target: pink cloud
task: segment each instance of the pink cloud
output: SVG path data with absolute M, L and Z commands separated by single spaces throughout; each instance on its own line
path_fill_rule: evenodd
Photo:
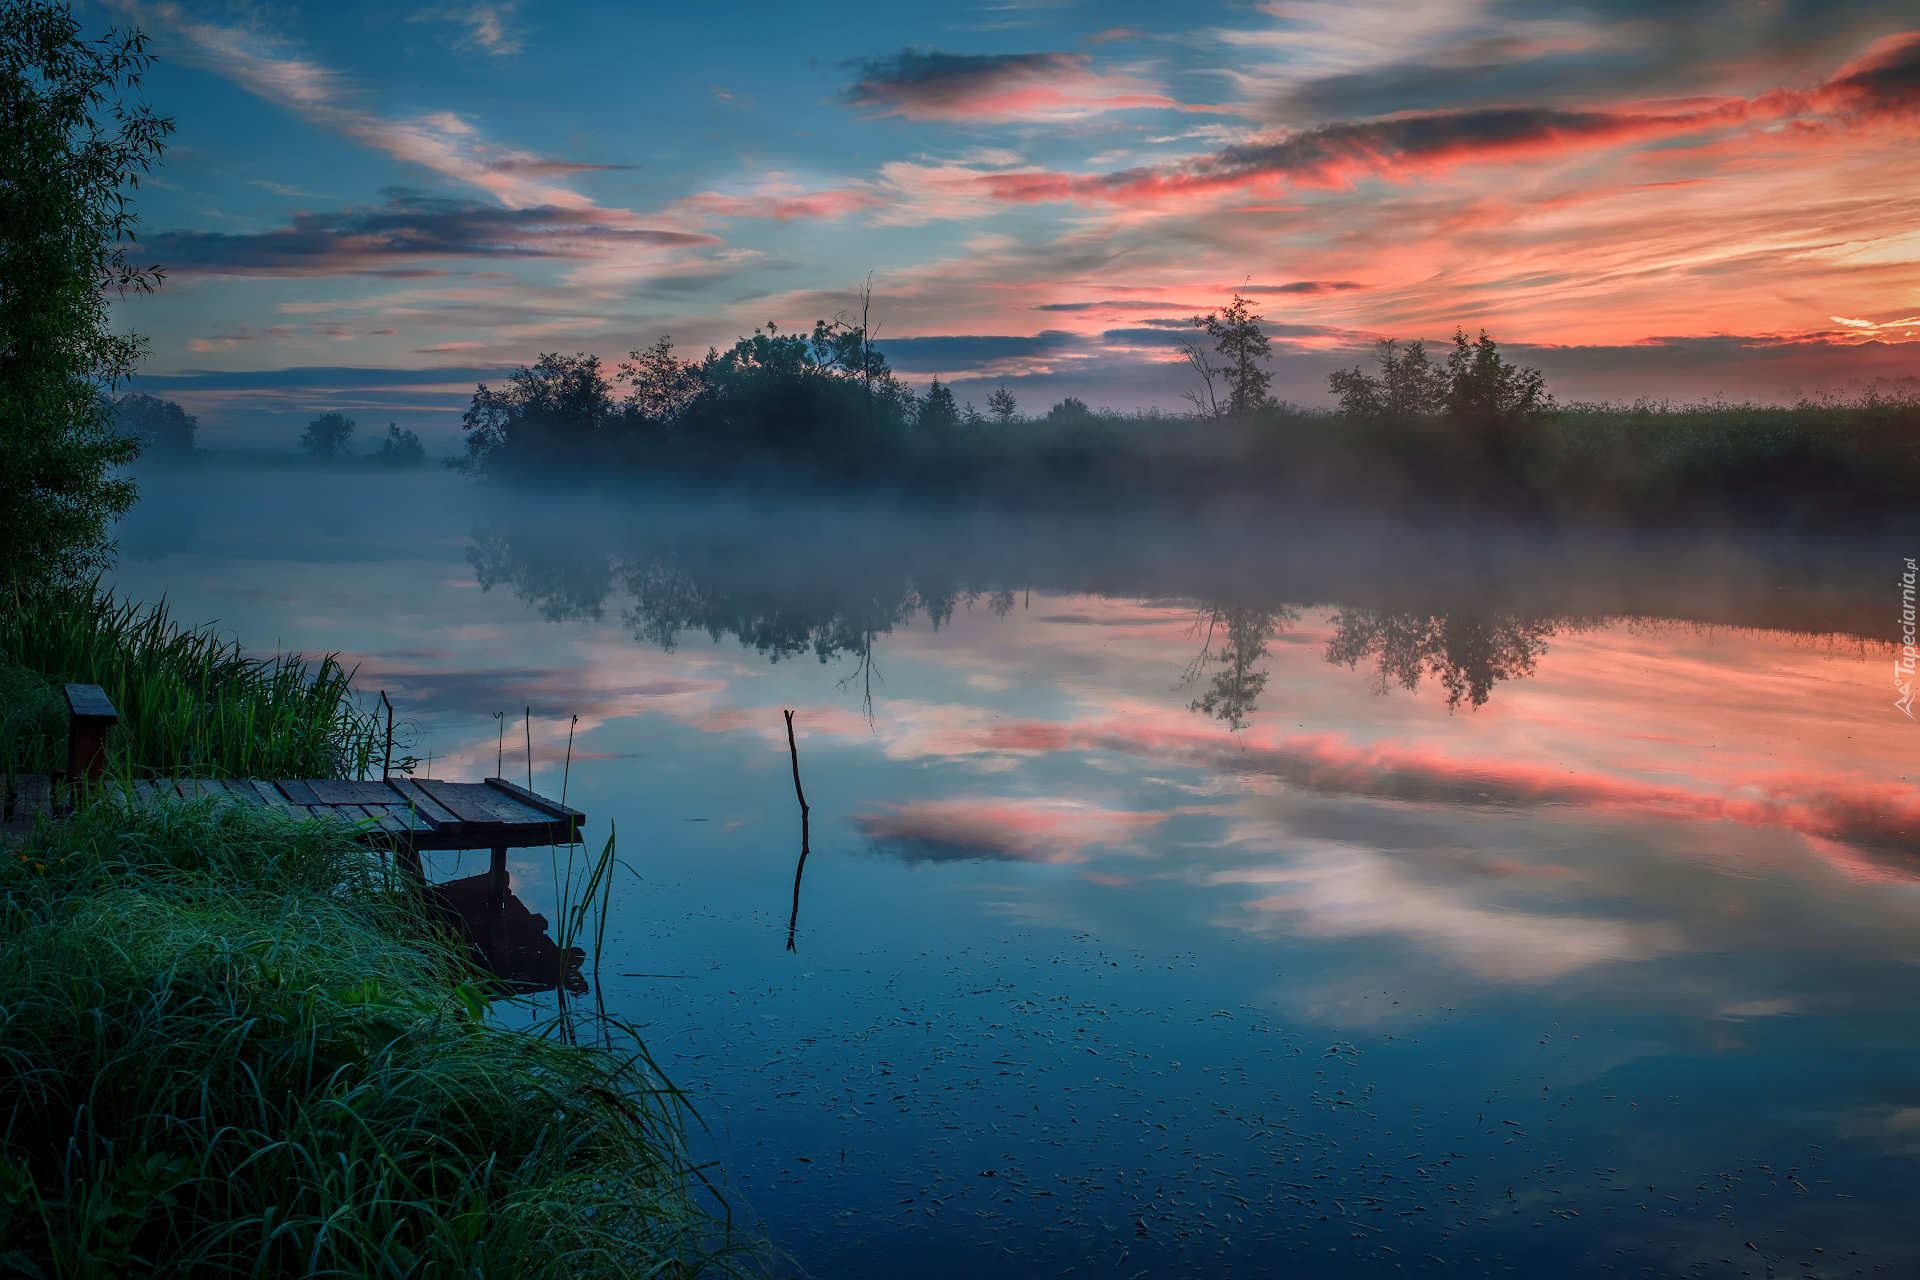
M 847 92 L 848 103 L 908 119 L 986 122 L 1069 120 L 1130 108 L 1178 108 L 1182 105 L 1132 76 L 1094 73 L 1088 55 L 1065 53 L 958 55 L 908 49 L 895 57 L 867 62 L 864 77 Z
M 703 216 L 759 218 L 784 222 L 798 220 L 834 220 L 855 212 L 887 203 L 870 191 L 847 188 L 785 194 L 778 193 L 732 196 L 714 192 L 700 192 L 676 203 L 676 209 Z

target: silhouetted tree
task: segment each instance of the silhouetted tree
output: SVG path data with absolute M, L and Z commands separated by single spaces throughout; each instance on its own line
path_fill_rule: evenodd
M 1537 369 L 1512 366 L 1500 355 L 1495 341 L 1483 329 L 1477 341 L 1470 343 L 1463 330 L 1456 329 L 1454 348 L 1448 355 L 1444 410 L 1449 420 L 1476 425 L 1510 425 L 1538 418 L 1555 410 L 1554 400 L 1545 390 L 1544 377 Z
M 424 465 L 426 449 L 415 431 L 398 429 L 397 424 L 390 423 L 388 432 L 372 456 L 380 464 L 396 467 Z
M 657 421 L 676 420 L 705 387 L 699 365 L 679 360 L 672 355 L 673 345 L 669 335 L 663 335 L 652 347 L 630 353 L 631 360 L 620 365 L 615 381 L 631 384 L 628 404 L 634 412 L 645 418 Z
M 1191 325 L 1205 331 L 1225 365 L 1216 371 L 1224 376 L 1228 390 L 1225 412 L 1239 414 L 1267 407 L 1274 402 L 1267 392 L 1273 374 L 1257 364 L 1270 357 L 1270 342 L 1261 327 L 1263 317 L 1252 312 L 1250 301 L 1236 293 L 1231 304 L 1222 311 L 1191 318 Z
M 122 396 L 115 406 L 115 417 L 121 433 L 137 442 L 144 455 L 179 456 L 193 453 L 197 419 L 178 404 L 141 393 Z
M 137 220 L 127 195 L 159 159 L 173 124 L 131 98 L 152 60 L 141 32 L 116 30 L 95 41 L 84 40 L 68 6 L 43 0 L 9 0 L 0 7 L 0 532 L 0 584 L 81 577 L 104 566 L 111 547 L 107 531 L 135 499 L 135 486 L 111 470 L 136 456 L 138 444 L 115 429 L 110 391 L 133 372 L 144 351 L 144 339 L 111 330 L 107 290 L 150 292 L 163 280 L 160 267 L 138 267 L 127 259 Z
M 300 441 L 302 448 L 317 459 L 329 461 L 351 452 L 350 439 L 357 425 L 354 420 L 337 413 L 329 413 L 315 418 L 305 428 Z
M 936 376 L 925 396 L 919 400 L 916 416 L 916 425 L 934 439 L 948 439 L 961 420 L 951 387 L 942 384 Z
M 1404 422 L 1412 419 L 1439 416 L 1446 407 L 1449 388 L 1447 374 L 1431 362 L 1423 343 L 1417 340 L 1406 343 L 1403 351 L 1398 341 L 1384 339 L 1377 344 L 1375 356 L 1379 369 L 1379 376 L 1364 375 L 1359 368 L 1337 371 L 1328 378 L 1343 416 L 1358 420 Z
M 1068 396 L 1053 406 L 1046 415 L 1049 421 L 1060 421 L 1086 418 L 1091 416 L 1092 412 L 1086 404 L 1076 397 Z
M 1016 397 L 1002 384 L 987 398 L 988 410 L 999 424 L 1006 425 L 1012 422 L 1017 412 L 1018 407 Z
M 503 470 L 534 473 L 594 464 L 604 455 L 605 430 L 614 411 L 611 383 L 603 376 L 598 357 L 580 354 L 568 358 L 551 352 L 542 355 L 531 368 L 520 367 L 497 392 L 481 383 L 461 421 L 467 433 L 467 457 L 458 463 L 460 469 L 481 475 Z
M 1183 337 L 1177 340 L 1185 362 L 1200 379 L 1200 385 L 1182 392 L 1183 398 L 1190 402 L 1199 416 L 1220 418 L 1228 409 L 1219 398 L 1218 390 L 1219 380 L 1226 370 L 1212 363 L 1212 359 L 1203 345 L 1194 339 Z

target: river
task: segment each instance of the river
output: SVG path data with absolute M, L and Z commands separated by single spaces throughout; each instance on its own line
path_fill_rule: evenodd
M 621 864 L 594 997 L 632 1023 L 705 1122 L 697 1142 L 793 1264 L 818 1277 L 1555 1275 L 1912 1275 L 1920 1265 L 1920 784 L 1920 727 L 1895 700 L 1904 548 L 1881 540 L 1575 536 L 1409 526 L 1305 526 L 1242 511 L 1203 521 L 966 513 L 649 493 L 501 492 L 446 474 L 212 466 L 146 475 L 111 584 L 233 631 L 257 650 L 338 651 L 396 705 L 424 774 L 466 780 L 498 772 L 586 810 L 590 851 L 615 832 Z M 552 918 L 555 855 L 515 852 L 513 892 Z M 792 709 L 812 850 L 794 898 L 800 824 L 782 711 Z M 485 853 L 440 858 L 440 878 L 480 871 Z

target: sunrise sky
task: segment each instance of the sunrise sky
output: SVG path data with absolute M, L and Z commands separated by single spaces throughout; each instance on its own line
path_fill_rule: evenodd
M 308 416 L 329 409 L 420 428 L 449 444 L 472 385 L 549 350 L 619 357 L 667 332 L 691 355 L 773 320 L 787 328 L 850 309 L 870 272 L 882 349 L 914 384 L 937 374 L 976 402 L 1002 380 L 1031 412 L 1071 393 L 1098 405 L 1178 407 L 1185 384 L 1170 352 L 1184 319 L 1244 289 L 1269 319 L 1280 396 L 1321 405 L 1328 374 L 1382 336 L 1444 338 L 1458 325 L 1489 329 L 1565 398 L 1785 397 L 1920 376 L 1920 15 L 1910 3 L 1787 0 L 1699 3 L 1383 2 L 1147 5 L 1134 0 L 713 6 L 475 3 L 128 3 L 79 10 L 94 28 L 134 21 L 155 41 L 148 96 L 179 123 L 165 169 L 141 191 L 143 256 L 169 269 L 163 293 L 123 309 L 153 347 L 140 387 L 200 412 L 207 443 L 287 445 Z

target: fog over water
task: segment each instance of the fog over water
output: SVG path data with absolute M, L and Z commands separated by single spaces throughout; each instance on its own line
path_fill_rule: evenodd
M 636 1024 L 710 1127 L 701 1140 L 798 1271 L 837 1277 L 1495 1274 L 1911 1275 L 1920 1264 L 1920 855 L 1919 726 L 1895 706 L 1893 657 L 1905 547 L 1885 541 L 1540 534 L 1371 524 L 1305 526 L 1243 513 L 1194 524 L 758 501 L 698 494 L 501 491 L 443 474 L 223 466 L 147 473 L 110 582 L 185 619 L 217 619 L 258 650 L 343 651 L 367 694 L 387 690 L 436 778 L 509 777 L 559 795 L 572 716 L 579 716 L 565 788 L 597 850 L 615 824 L 624 863 L 599 996 Z M 800 832 L 781 709 L 793 709 L 812 827 L 793 950 L 786 945 Z M 551 918 L 555 859 L 540 849 L 513 855 L 514 892 Z M 440 879 L 480 871 L 485 853 L 441 858 Z

